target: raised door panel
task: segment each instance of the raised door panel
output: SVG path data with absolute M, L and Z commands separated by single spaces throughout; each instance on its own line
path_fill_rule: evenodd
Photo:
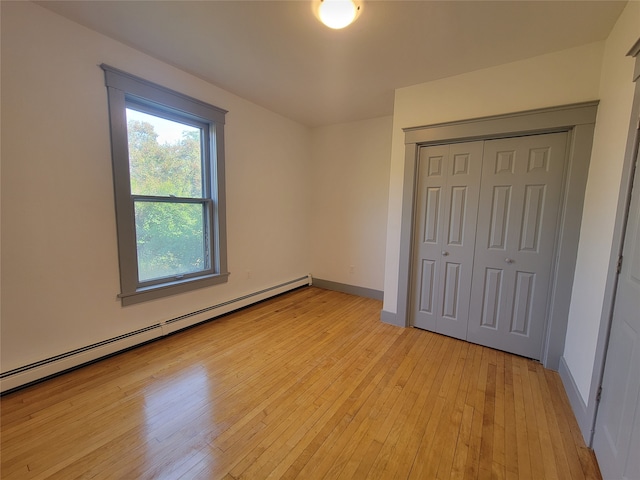
M 438 290 L 436 282 L 436 273 L 437 269 L 436 265 L 436 261 L 427 259 L 422 259 L 421 262 L 418 281 L 419 299 L 419 303 L 417 306 L 417 310 L 420 314 L 425 315 L 433 316 L 435 312 L 434 307 Z
M 482 181 L 479 206 L 472 293 L 467 339 L 473 342 L 536 359 L 540 358 L 543 336 L 546 325 L 546 310 L 549 292 L 566 156 L 566 133 L 558 133 L 487 141 L 484 150 Z
M 424 190 L 424 192 L 422 200 L 424 204 L 424 210 L 422 220 L 424 224 L 423 229 L 422 244 L 437 244 L 438 240 L 440 209 L 442 187 L 438 186 L 428 187 Z
M 498 324 L 498 318 L 501 314 L 502 302 L 501 297 L 503 289 L 503 270 L 494 268 L 485 268 L 484 272 L 483 285 L 484 289 L 482 293 L 482 302 L 480 314 L 480 323 L 483 328 L 496 329 Z

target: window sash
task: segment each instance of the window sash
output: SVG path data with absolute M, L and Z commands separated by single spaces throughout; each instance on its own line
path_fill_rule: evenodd
M 140 195 L 132 195 L 132 201 L 135 217 L 135 203 L 146 203 L 193 204 L 202 206 L 203 216 L 203 230 L 202 239 L 205 265 L 204 268 L 191 272 L 187 272 L 162 276 L 146 280 L 140 280 L 140 266 L 139 249 L 137 245 L 138 233 L 136 228 L 136 265 L 137 271 L 136 276 L 138 289 L 163 284 L 169 281 L 187 280 L 205 275 L 212 275 L 216 272 L 215 268 L 216 264 L 214 252 L 215 248 L 214 236 L 211 231 L 214 224 L 213 212 L 214 210 L 214 200 L 206 198 L 195 198 Z
M 162 106 L 154 105 L 149 102 L 143 102 L 139 98 L 128 95 L 125 95 L 125 107 L 134 110 L 196 128 L 201 131 L 200 138 L 200 143 L 201 159 L 200 163 L 202 184 L 201 189 L 204 198 L 211 198 L 213 190 L 212 188 L 215 178 L 212 174 L 212 153 L 216 150 L 211 147 L 215 145 L 215 129 L 211 129 L 209 124 L 166 108 Z

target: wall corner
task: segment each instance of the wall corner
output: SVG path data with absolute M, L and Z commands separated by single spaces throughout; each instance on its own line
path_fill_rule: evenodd
M 587 405 L 584 401 L 571 372 L 565 360 L 564 355 L 560 359 L 560 363 L 558 371 L 565 391 L 584 440 L 587 445 L 591 447 L 591 442 L 594 423 L 594 417 Z

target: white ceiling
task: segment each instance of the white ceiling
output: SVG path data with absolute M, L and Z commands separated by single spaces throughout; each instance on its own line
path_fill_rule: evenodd
M 292 1 L 86 1 L 44 1 L 39 4 L 70 19 L 111 37 L 276 112 L 310 126 L 326 125 L 392 114 L 394 89 L 606 39 L 626 2 L 616 1 L 397 1 L 365 0 L 359 20 L 344 30 L 331 30 L 319 23 L 311 11 L 311 1 L 300 0 Z

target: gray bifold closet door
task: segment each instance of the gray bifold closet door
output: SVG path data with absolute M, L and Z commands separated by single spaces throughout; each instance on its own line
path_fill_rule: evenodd
M 415 258 L 413 272 L 413 326 L 462 339 L 466 338 L 472 275 L 478 199 L 480 191 L 480 183 L 483 149 L 483 142 L 471 142 L 422 148 L 420 150 L 418 173 L 417 210 L 414 241 Z
M 430 147 L 422 147 L 420 151 L 414 244 L 412 324 L 417 327 L 532 358 L 540 359 L 548 304 L 566 155 L 567 133 L 555 133 Z M 461 167 L 464 157 L 469 166 Z M 442 163 L 441 174 L 437 168 L 438 162 Z

